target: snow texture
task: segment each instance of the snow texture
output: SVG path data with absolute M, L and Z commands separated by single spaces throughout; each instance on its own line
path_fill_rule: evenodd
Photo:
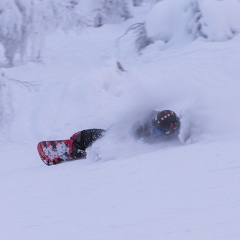
M 239 186 L 240 176 L 239 147 L 240 141 L 239 82 L 240 70 L 239 1 L 230 0 L 226 1 L 181 1 L 183 4 L 165 0 L 154 5 L 148 15 L 149 7 L 143 4 L 135 13 L 135 17 L 119 24 L 107 24 L 99 28 L 88 28 L 80 34 L 56 32 L 45 39 L 46 44 L 42 62 L 29 63 L 18 67 L 1 69 L 0 86 L 0 94 L 11 95 L 11 118 L 5 118 L 4 130 L 1 134 L 0 186 L 2 194 L 0 202 L 0 239 L 13 240 L 33 239 L 38 240 L 48 239 L 127 240 L 184 240 L 188 239 L 235 240 L 240 238 L 240 193 Z M 68 139 L 74 132 L 90 128 L 109 128 L 108 134 L 88 149 L 88 159 L 64 163 L 49 167 L 43 164 L 37 153 L 37 143 L 43 140 Z M 178 141 L 166 142 L 150 145 L 133 139 L 131 132 L 132 124 L 151 110 L 172 109 L 180 116 L 182 126 Z M 148 33 L 154 41 L 142 51 L 140 55 L 133 53 L 132 42 L 125 42 L 125 47 L 132 50 L 118 57 L 115 43 L 128 27 L 140 19 L 145 22 Z M 7 78 L 32 83 L 38 83 L 37 87 L 31 88 L 9 81 L 7 86 L 3 87 Z M 195 26 L 202 26 L 201 31 L 188 31 L 187 20 Z M 120 70 L 117 61 L 121 63 L 125 71 Z M 199 13 L 197 22 L 190 21 Z M 4 104 L 5 112 L 8 105 Z

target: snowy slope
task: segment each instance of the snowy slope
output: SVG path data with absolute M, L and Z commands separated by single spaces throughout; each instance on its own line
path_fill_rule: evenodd
M 14 240 L 29 239 L 67 239 L 71 240 L 80 239 L 94 240 L 103 239 L 156 240 L 209 239 L 238 240 L 240 236 L 239 224 L 240 220 L 240 195 L 238 184 L 240 178 L 239 147 L 240 139 L 238 103 L 240 99 L 239 86 L 240 36 L 228 41 L 212 43 L 199 40 L 180 47 L 172 47 L 165 51 L 159 51 L 162 45 L 157 42 L 147 47 L 140 56 L 130 53 L 119 58 L 114 41 L 123 33 L 130 22 L 119 25 L 107 25 L 97 29 L 88 29 L 79 35 L 58 33 L 48 39 L 43 63 L 32 63 L 3 71 L 7 76 L 26 81 L 33 81 L 40 84 L 32 91 L 13 85 L 15 114 L 13 123 L 9 129 L 8 140 L 1 143 L 1 158 L 0 167 L 2 196 L 0 202 L 0 239 Z M 48 167 L 41 162 L 36 151 L 36 144 L 41 140 L 67 138 L 76 131 L 92 127 L 107 128 L 114 124 L 110 134 L 95 144 L 88 152 L 88 159 Z M 173 109 L 181 116 L 182 126 L 179 142 L 148 145 L 134 141 L 128 133 L 133 121 L 150 109 Z M 121 61 L 127 72 L 119 72 L 116 66 L 117 59 Z

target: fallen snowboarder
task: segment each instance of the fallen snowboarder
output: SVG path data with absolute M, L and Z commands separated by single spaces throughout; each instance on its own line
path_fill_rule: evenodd
M 92 145 L 95 141 L 101 138 L 105 135 L 107 131 L 103 129 L 87 129 L 77 132 L 72 135 L 70 139 L 64 140 L 44 141 L 40 142 L 37 146 L 39 154 L 42 160 L 45 164 L 50 165 L 56 164 L 65 161 L 86 158 L 86 149 Z M 133 129 L 133 133 L 136 139 L 141 139 L 145 142 L 149 143 L 159 141 L 176 138 L 178 136 L 180 129 L 180 122 L 179 118 L 176 113 L 170 110 L 165 110 L 161 111 L 153 111 L 147 115 L 145 119 L 141 121 L 134 124 Z

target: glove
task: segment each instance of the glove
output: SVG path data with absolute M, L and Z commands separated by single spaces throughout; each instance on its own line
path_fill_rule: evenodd
M 71 155 L 73 159 L 82 158 L 86 158 L 87 154 L 86 151 L 79 148 L 80 147 L 77 141 L 75 140 L 73 140 L 72 150 L 72 154 Z

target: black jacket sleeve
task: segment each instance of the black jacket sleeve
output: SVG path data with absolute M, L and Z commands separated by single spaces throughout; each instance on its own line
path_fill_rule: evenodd
M 102 129 L 86 129 L 88 130 L 83 130 L 74 134 L 71 138 L 73 140 L 72 149 L 71 155 L 73 159 L 81 158 L 85 158 L 86 156 L 86 151 L 85 153 L 86 148 L 90 147 L 96 140 L 104 136 L 104 135 L 106 131 Z
M 71 139 L 73 140 L 73 144 L 79 149 L 85 151 L 86 149 L 87 148 L 91 146 L 93 142 L 94 142 L 98 139 L 104 136 L 105 130 L 101 129 L 86 129 L 88 130 L 83 130 L 79 132 L 78 133 L 73 135 Z

